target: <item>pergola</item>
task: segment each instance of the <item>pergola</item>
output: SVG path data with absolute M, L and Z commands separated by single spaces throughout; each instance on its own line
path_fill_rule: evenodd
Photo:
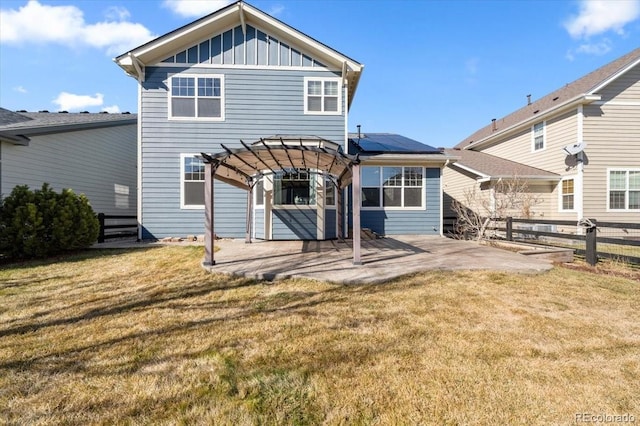
M 242 148 L 229 148 L 222 144 L 223 151 L 216 154 L 201 153 L 205 166 L 205 257 L 202 265 L 209 266 L 215 265 L 214 252 L 214 178 L 247 191 L 247 215 L 246 242 L 251 242 L 251 221 L 253 189 L 258 180 L 267 175 L 290 169 L 314 169 L 330 178 L 339 191 L 352 183 L 353 215 L 353 265 L 360 265 L 360 205 L 361 191 L 359 165 L 360 161 L 358 157 L 349 155 L 341 151 L 338 144 L 316 136 L 272 136 L 250 144 L 240 141 Z

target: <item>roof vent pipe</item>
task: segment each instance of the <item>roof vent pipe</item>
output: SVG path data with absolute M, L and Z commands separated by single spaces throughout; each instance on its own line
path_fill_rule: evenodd
M 357 126 L 358 134 L 358 139 L 361 139 L 361 125 L 357 125 L 356 128 Z
M 494 118 L 490 121 L 492 121 L 492 131 L 496 131 L 497 130 L 496 123 L 496 119 Z
M 527 105 L 531 105 L 531 94 L 528 94 L 527 97 Z

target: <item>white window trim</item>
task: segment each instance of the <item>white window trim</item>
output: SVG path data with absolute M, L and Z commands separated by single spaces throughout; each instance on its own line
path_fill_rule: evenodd
M 204 203 L 202 206 L 194 205 L 185 205 L 184 195 L 184 187 L 185 181 L 184 177 L 185 173 L 185 158 L 194 157 L 201 155 L 198 153 L 181 153 L 180 156 L 180 209 L 185 210 L 204 210 L 205 206 Z
M 629 171 L 640 172 L 640 167 L 629 167 L 612 167 L 606 169 L 606 176 L 607 188 L 605 200 L 606 204 L 606 212 L 639 212 L 640 209 L 628 209 L 629 202 L 628 198 L 629 194 Z M 625 206 L 625 209 L 614 209 L 610 208 L 610 171 L 622 171 L 626 172 Z
M 547 146 L 547 124 L 546 120 L 545 120 L 534 123 L 531 127 L 531 152 L 534 153 L 545 151 Z M 542 123 L 543 129 L 543 144 L 542 148 L 538 149 L 535 149 L 535 132 L 534 127 L 539 124 Z
M 343 92 L 342 79 L 339 77 L 304 77 L 304 84 L 303 88 L 304 98 L 304 115 L 342 115 L 342 108 Z M 328 81 L 333 81 L 337 82 L 338 86 L 338 98 L 337 102 L 338 106 L 337 111 L 308 111 L 308 81 L 318 81 L 323 82 L 323 86 L 322 87 L 324 91 L 324 82 Z M 324 110 L 324 92 L 322 94 L 322 105 Z
M 412 165 L 404 166 L 393 165 L 377 166 L 371 166 L 361 165 L 360 170 L 361 174 L 364 167 L 377 167 L 380 169 L 387 167 L 402 167 L 404 176 L 404 167 L 420 167 L 422 170 L 421 195 L 422 193 L 421 202 L 421 206 L 413 206 L 409 207 L 399 206 L 389 206 L 367 207 L 361 206 L 359 210 L 370 211 L 420 211 L 426 209 L 426 174 L 425 167 Z M 379 176 L 380 175 L 379 187 L 380 193 L 380 203 L 383 204 L 383 174 L 381 169 Z M 402 201 L 404 205 L 404 189 L 409 187 L 405 187 L 403 181 L 402 192 Z M 365 187 L 362 183 L 362 177 L 361 180 L 361 190 Z
M 578 182 L 577 176 L 573 175 L 567 176 L 562 177 L 558 185 L 558 213 L 573 213 L 577 212 L 576 205 L 577 207 L 577 180 Z M 573 190 L 573 209 L 563 209 L 563 182 L 567 180 L 573 180 L 574 187 Z
M 225 80 L 223 74 L 185 74 L 180 73 L 169 75 L 166 84 L 168 88 L 167 94 L 168 114 L 168 121 L 199 121 L 214 122 L 225 121 Z M 174 117 L 172 109 L 172 83 L 171 81 L 173 77 L 178 77 L 195 78 L 197 82 L 197 78 L 220 78 L 220 89 L 221 117 Z M 195 97 L 197 100 L 197 93 Z M 197 86 L 195 90 L 197 91 Z
M 262 194 L 260 194 L 261 197 L 262 195 L 262 204 L 258 204 L 259 195 L 257 190 L 258 187 L 258 183 L 255 184 L 252 190 L 253 196 L 253 203 L 254 209 L 259 210 L 264 210 L 265 208 L 265 193 L 264 189 L 265 179 L 264 177 L 260 177 L 262 178 L 258 178 L 263 180 L 263 189 Z

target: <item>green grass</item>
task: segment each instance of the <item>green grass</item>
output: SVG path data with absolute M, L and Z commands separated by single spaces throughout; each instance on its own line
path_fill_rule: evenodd
M 495 272 L 434 272 L 411 275 L 386 284 L 343 286 L 305 280 L 289 280 L 271 283 L 206 273 L 199 267 L 203 248 L 170 246 L 128 251 L 96 251 L 50 260 L 2 266 L 0 279 L 0 423 L 21 424 L 387 424 L 572 424 L 576 413 L 632 414 L 640 419 L 640 357 L 640 284 L 627 278 L 561 268 L 539 275 L 517 275 Z

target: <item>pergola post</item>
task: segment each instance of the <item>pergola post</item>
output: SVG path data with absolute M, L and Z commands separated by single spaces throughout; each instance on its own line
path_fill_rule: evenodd
M 253 184 L 252 180 L 248 179 L 247 183 L 249 188 L 248 187 L 247 196 L 246 227 L 245 243 L 251 243 L 252 223 L 252 217 L 253 207 L 252 203 L 253 197 Z
M 353 229 L 352 233 L 353 235 L 353 265 L 361 265 L 361 224 L 360 219 L 361 197 L 361 190 L 360 167 L 357 163 L 352 166 L 352 193 Z
M 211 266 L 215 265 L 214 252 L 214 242 L 215 238 L 214 227 L 214 184 L 213 179 L 217 168 L 210 163 L 205 163 L 205 233 L 205 256 L 203 262 L 203 266 Z

